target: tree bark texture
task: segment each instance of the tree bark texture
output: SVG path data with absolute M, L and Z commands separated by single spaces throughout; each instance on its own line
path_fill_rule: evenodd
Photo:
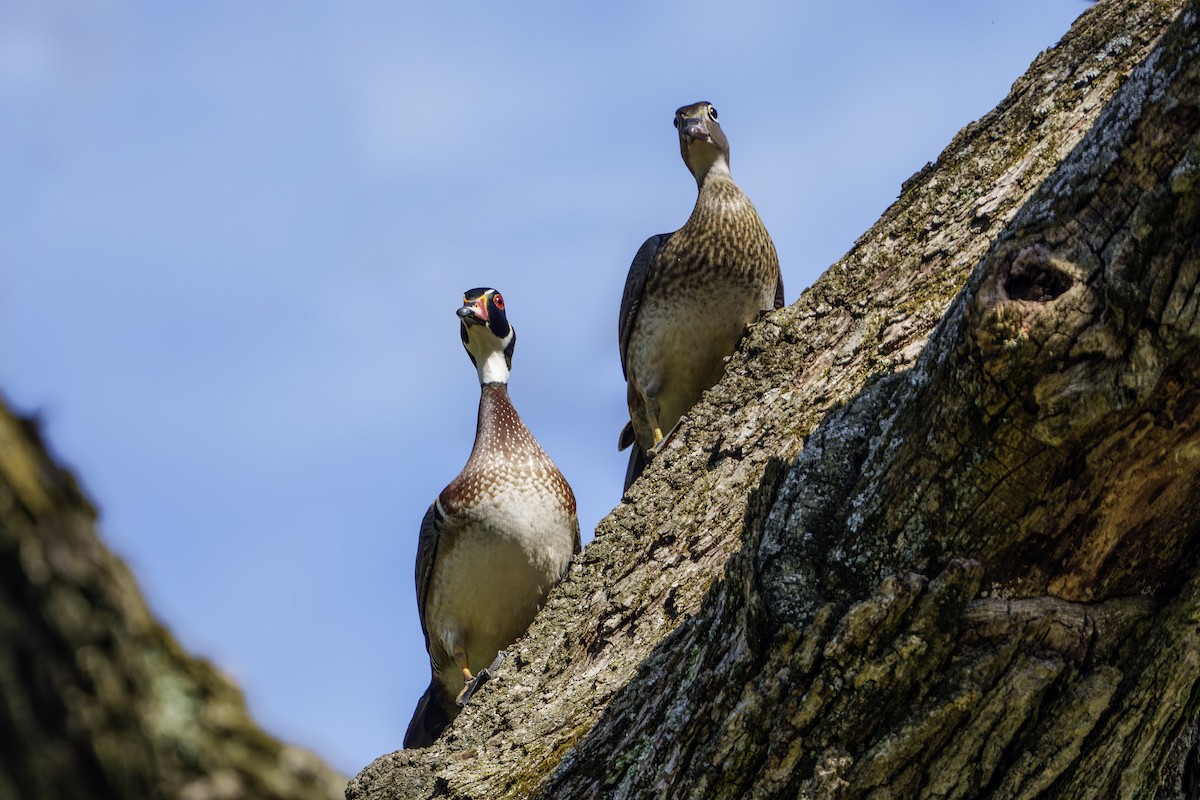
M 432 748 L 380 757 L 349 785 L 350 800 L 426 797 L 1195 798 L 1197 794 L 1196 715 L 1200 705 L 1200 513 L 1200 2 L 1104 2 L 1086 11 L 1059 45 L 1041 54 L 997 109 L 959 134 L 937 160 L 908 181 L 895 205 L 801 299 L 755 326 L 725 375 L 606 521 L 498 674 Z
M 240 692 L 208 663 L 187 655 L 168 631 L 152 617 L 128 568 L 105 548 L 95 533 L 95 512 L 70 474 L 56 465 L 43 447 L 34 424 L 15 416 L 0 403 L 0 798 L 18 800 L 142 800 L 157 798 L 186 800 L 293 799 L 335 798 L 343 795 L 344 780 L 308 751 L 278 743 L 250 720 Z

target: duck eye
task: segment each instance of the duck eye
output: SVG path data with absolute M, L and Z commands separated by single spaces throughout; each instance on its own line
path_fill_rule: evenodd
M 504 310 L 504 302 L 502 297 L 499 293 L 493 294 L 493 302 L 495 306 L 498 310 Z
M 717 120 L 718 118 L 717 110 L 713 106 L 709 105 L 708 110 L 713 120 Z

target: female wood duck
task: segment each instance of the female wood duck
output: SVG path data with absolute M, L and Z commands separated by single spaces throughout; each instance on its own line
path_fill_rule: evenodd
M 506 314 L 503 296 L 493 288 L 467 290 L 459 314 L 462 341 L 478 373 L 481 390 L 474 447 L 464 469 L 437 497 L 424 516 L 420 530 L 415 573 L 418 608 L 432 672 L 431 684 L 419 701 L 404 739 L 405 748 L 426 747 L 438 738 L 489 673 L 484 668 L 526 630 L 551 589 L 562 579 L 572 555 L 581 549 L 574 494 L 562 474 L 523 423 L 509 397 L 507 385 L 516 338 Z
M 627 490 L 680 419 L 723 374 L 725 363 L 748 327 L 765 311 L 783 306 L 783 287 L 776 249 L 754 206 L 729 175 L 729 143 L 717 120 L 717 111 L 709 102 L 700 102 L 677 109 L 674 120 L 683 160 L 697 182 L 698 196 L 691 216 L 679 231 L 649 237 L 637 252 L 628 273 L 619 315 L 619 339 L 622 368 L 626 379 L 630 420 L 619 436 L 619 450 L 634 445 L 625 482 Z

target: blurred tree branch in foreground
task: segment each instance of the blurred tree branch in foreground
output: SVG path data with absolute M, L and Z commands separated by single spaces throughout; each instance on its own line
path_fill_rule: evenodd
M 205 661 L 189 656 L 151 614 L 128 568 L 102 545 L 95 532 L 95 512 L 71 475 L 54 463 L 41 442 L 35 423 L 16 417 L 0 402 L 0 798 L 19 800 L 146 800 L 153 797 L 186 800 L 307 800 L 342 797 L 345 780 L 311 753 L 276 741 L 251 721 L 239 690 Z

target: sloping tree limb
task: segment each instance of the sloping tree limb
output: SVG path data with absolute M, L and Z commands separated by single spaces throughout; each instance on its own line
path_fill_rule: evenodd
M 699 612 L 653 653 L 551 780 L 546 796 L 1134 798 L 1154 795 L 1173 742 L 1200 708 L 1200 583 L 1196 547 L 1200 527 L 1200 142 L 1200 4 L 1193 3 L 979 265 L 911 369 L 882 376 L 820 423 L 794 462 L 768 471 L 758 495 L 773 499 Z
M 1194 739 L 1197 580 L 1192 573 L 1196 519 L 1186 501 L 1197 495 L 1196 344 L 1196 3 L 1106 1 L 1087 11 L 1058 46 L 1040 56 L 998 109 L 959 134 L 939 159 L 907 182 L 900 200 L 801 300 L 755 327 L 725 377 L 599 531 L 499 676 L 434 748 L 383 756 L 352 781 L 347 797 L 782 797 L 997 796 L 1125 797 L 1153 791 L 1173 740 L 1175 771 L 1162 796 L 1184 796 Z
M 938 162 L 911 180 L 898 204 L 796 304 L 756 328 L 726 379 L 598 533 L 493 688 L 434 749 L 380 758 L 351 784 L 348 797 L 491 796 L 846 796 L 1105 795 L 1097 786 L 1153 788 L 1169 745 L 1194 707 L 1189 681 L 1194 585 L 1188 572 L 1195 522 L 1183 500 L 1195 494 L 1195 287 L 1194 82 L 1195 3 L 1181 16 L 1179 3 L 1109 3 L 1091 8 L 1057 48 L 1042 55 L 996 111 L 958 136 Z M 1137 505 L 1123 503 L 1121 469 L 1149 486 Z M 1125 759 L 1106 761 L 1103 737 L 1126 746 Z M 1149 717 L 1129 712 L 1139 702 L 1166 697 Z M 1070 565 L 1053 563 L 1089 545 Z

